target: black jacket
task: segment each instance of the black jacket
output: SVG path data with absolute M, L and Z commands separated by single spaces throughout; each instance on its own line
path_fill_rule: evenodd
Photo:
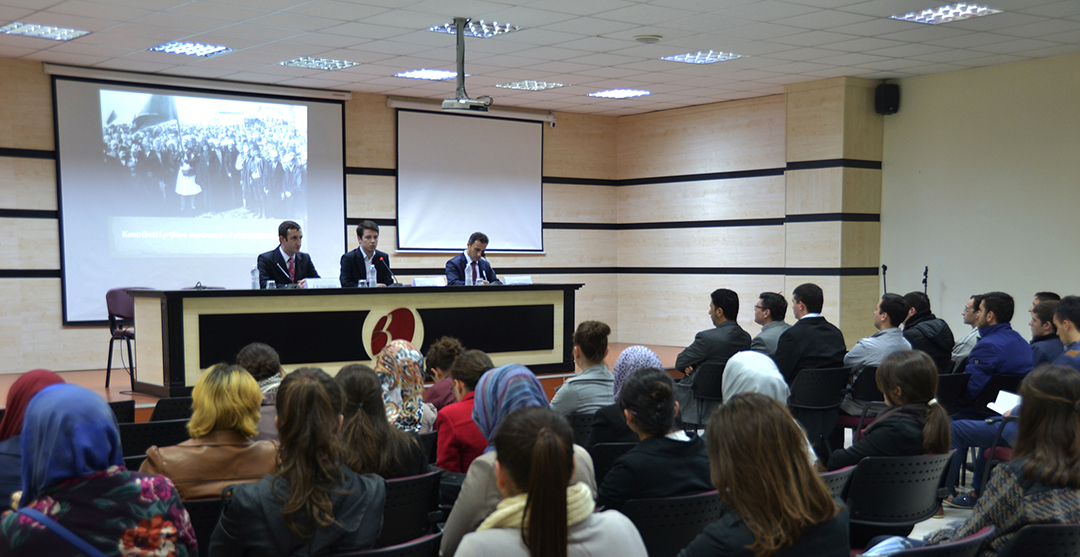
M 280 246 L 259 255 L 257 261 L 260 283 L 260 288 L 265 288 L 267 280 L 274 280 L 278 288 L 293 282 L 287 272 L 287 262 L 281 253 Z M 295 282 L 308 278 L 321 278 L 314 266 L 310 255 L 299 251 L 294 257 L 294 270 Z
M 735 511 L 724 505 L 722 509 L 720 519 L 709 526 L 678 554 L 678 557 L 753 557 L 753 553 L 746 547 L 754 543 L 754 537 Z M 792 546 L 784 550 L 774 553 L 772 557 L 846 557 L 850 556 L 849 533 L 849 510 L 843 506 L 837 516 L 830 520 L 816 525 L 806 530 Z
M 618 509 L 629 499 L 668 497 L 691 495 L 716 489 L 711 485 L 709 462 L 703 438 L 695 436 L 689 441 L 678 441 L 663 437 L 648 437 L 615 461 L 598 490 L 597 505 L 611 509 Z
M 343 254 L 340 260 L 340 271 L 339 280 L 342 287 L 357 287 L 359 280 L 367 280 L 367 269 L 362 251 L 358 248 Z M 390 259 L 388 254 L 376 249 L 373 256 L 373 262 L 376 272 L 376 279 L 379 284 L 390 285 L 394 283 L 390 269 Z
M 949 326 L 944 320 L 936 318 L 929 310 L 925 310 L 910 317 L 904 324 L 903 335 L 915 350 L 921 350 L 927 353 L 937 365 L 940 373 L 950 368 L 951 353 L 955 342 L 954 336 Z
M 866 436 L 848 448 L 834 450 L 828 460 L 827 467 L 830 471 L 854 465 L 867 456 L 915 456 L 924 454 L 923 447 L 923 433 L 926 405 L 922 404 L 912 404 L 891 408 L 880 414 L 866 431 Z
M 266 475 L 260 482 L 230 486 L 223 494 L 224 503 L 221 516 L 210 542 L 209 553 L 211 557 L 280 557 L 290 556 L 303 557 L 361 550 L 373 547 L 381 533 L 386 492 L 384 480 L 375 474 L 360 475 L 342 466 L 342 478 L 331 493 L 335 523 L 327 527 L 319 527 L 311 538 L 299 538 L 287 527 L 281 512 L 288 497 L 288 486 L 283 479 L 274 480 L 274 475 Z
M 826 321 L 824 317 L 804 317 L 782 333 L 779 339 L 774 360 L 789 385 L 793 382 L 798 372 L 804 369 L 843 368 L 843 360 L 847 350 L 842 332 L 834 325 Z
M 682 351 L 677 357 L 675 367 L 681 371 L 690 366 L 695 366 L 701 363 L 712 363 L 722 370 L 728 359 L 737 352 L 751 349 L 751 336 L 733 320 L 728 320 L 712 328 L 697 333 L 692 344 Z
M 623 412 L 618 403 L 599 408 L 595 414 L 590 434 L 584 446 L 588 449 L 597 444 L 604 443 L 636 443 L 640 440 L 639 436 L 630 429 L 626 422 Z

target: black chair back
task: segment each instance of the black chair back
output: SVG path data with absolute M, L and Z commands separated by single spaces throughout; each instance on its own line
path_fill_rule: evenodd
M 147 459 L 147 455 L 145 453 L 141 455 L 127 456 L 123 457 L 124 465 L 128 470 L 133 471 L 138 471 L 140 468 L 143 462 Z
M 998 413 L 986 408 L 987 404 L 995 401 L 999 392 L 1003 390 L 1017 394 L 1023 375 L 1015 375 L 999 374 L 991 377 L 980 394 L 978 395 L 973 403 L 973 407 L 986 417 L 998 416 Z
M 401 544 L 373 549 L 351 552 L 333 554 L 329 557 L 438 557 L 443 532 L 434 533 Z
M 210 539 L 218 523 L 222 510 L 222 499 L 191 500 L 182 501 L 182 505 L 188 512 L 193 530 L 197 539 L 200 557 L 207 557 L 209 553 Z
M 726 366 L 726 361 L 721 363 L 709 362 L 705 362 L 697 366 L 693 373 L 693 381 L 691 388 L 696 398 L 714 401 L 723 401 L 722 384 L 722 379 L 724 370 Z
M 953 374 L 939 375 L 938 380 L 939 384 L 936 398 L 949 414 L 954 414 L 960 410 L 960 403 L 967 389 L 967 385 L 970 379 L 971 375 L 967 373 L 951 373 Z
M 170 398 L 159 399 L 154 409 L 150 418 L 151 422 L 155 421 L 174 420 L 182 419 L 186 420 L 191 418 L 192 412 L 192 397 L 174 397 Z
M 135 420 L 135 404 L 134 400 L 125 400 L 123 401 L 112 401 L 108 403 L 114 414 L 118 423 L 133 423 Z
M 992 526 L 987 526 L 972 535 L 955 541 L 905 550 L 892 554 L 892 557 L 976 557 L 984 546 L 992 537 L 996 529 Z
M 1075 557 L 1080 556 L 1080 524 L 1031 524 L 1024 526 L 1017 531 L 1013 538 L 1000 554 L 1000 557 Z
M 432 514 L 438 511 L 440 492 L 440 483 L 441 469 L 424 474 L 385 481 L 387 490 L 384 509 L 383 528 L 376 545 L 382 547 L 403 543 L 432 533 Z
M 590 412 L 573 413 L 565 416 L 570 424 L 574 434 L 574 440 L 575 444 L 583 446 L 586 444 L 592 429 L 595 417 L 595 411 Z
M 173 446 L 190 438 L 187 428 L 188 419 L 183 420 L 169 420 L 165 421 L 134 423 L 120 423 L 119 428 L 123 456 L 141 456 L 152 446 Z
M 809 410 L 831 410 L 839 407 L 850 376 L 851 367 L 834 368 L 806 369 L 798 372 L 794 381 L 791 385 L 791 391 L 788 401 L 788 407 Z
M 620 508 L 620 512 L 629 518 L 635 525 L 640 533 L 650 557 L 674 557 L 708 526 L 720 518 L 721 504 L 716 490 L 688 496 L 663 498 L 629 500 Z
M 427 456 L 429 464 L 435 464 L 437 457 L 438 431 L 434 431 L 418 435 L 421 446 Z
M 837 470 L 820 474 L 821 478 L 832 495 L 837 498 L 844 500 L 852 476 L 854 475 L 855 466 L 849 466 Z
M 911 526 L 935 515 L 940 503 L 939 490 L 952 456 L 952 452 L 943 454 L 896 457 L 866 457 L 857 464 L 848 489 L 846 498 L 850 513 L 850 523 L 874 526 Z
M 598 486 L 602 485 L 604 478 L 613 465 L 614 461 L 630 450 L 637 446 L 638 443 L 631 443 L 599 443 L 593 446 L 588 449 L 593 461 L 596 484 Z
M 876 382 L 876 373 L 879 366 L 865 366 L 862 370 L 851 386 L 851 393 L 853 400 L 861 402 L 883 402 L 884 398 L 883 394 L 878 388 Z

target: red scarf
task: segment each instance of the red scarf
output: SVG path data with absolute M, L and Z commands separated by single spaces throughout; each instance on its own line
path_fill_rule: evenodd
M 65 382 L 58 375 L 50 371 L 39 369 L 24 373 L 21 377 L 14 382 L 8 393 L 6 401 L 6 408 L 0 426 L 0 442 L 20 434 L 23 426 L 23 419 L 27 406 L 35 395 L 48 386 Z

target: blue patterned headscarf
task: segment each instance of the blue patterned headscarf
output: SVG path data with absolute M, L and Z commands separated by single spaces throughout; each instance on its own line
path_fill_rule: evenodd
M 36 499 L 41 490 L 64 480 L 85 477 L 123 463 L 121 443 L 115 415 L 102 397 L 86 388 L 71 384 L 58 384 L 46 388 L 34 396 L 26 410 L 20 443 L 22 452 L 22 480 L 23 494 L 19 504 L 20 509 Z
M 632 345 L 622 351 L 615 362 L 613 371 L 614 381 L 614 396 L 617 401 L 623 382 L 631 373 L 639 369 L 650 368 L 663 369 L 660 359 L 652 350 L 640 345 Z
M 487 371 L 483 374 L 476 386 L 474 407 L 472 417 L 480 432 L 490 442 L 487 451 L 492 450 L 494 432 L 502 419 L 516 409 L 526 407 L 539 407 L 548 408 L 549 404 L 545 391 L 536 376 L 527 368 L 519 364 L 510 364 Z

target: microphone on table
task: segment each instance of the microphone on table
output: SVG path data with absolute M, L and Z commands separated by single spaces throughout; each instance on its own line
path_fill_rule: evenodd
M 295 283 L 295 280 L 291 278 L 289 274 L 280 264 L 275 262 L 275 264 L 279 270 L 281 270 L 285 277 L 290 277 L 290 283 Z
M 380 255 L 377 260 L 382 263 L 384 267 L 390 275 L 393 283 L 389 286 L 402 286 L 396 279 L 396 277 L 386 262 L 384 257 Z

